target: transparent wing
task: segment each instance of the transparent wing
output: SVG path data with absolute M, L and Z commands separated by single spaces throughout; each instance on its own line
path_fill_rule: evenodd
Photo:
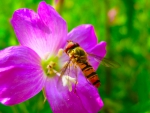
M 64 66 L 61 70 L 60 73 L 60 78 L 65 74 L 68 68 L 70 68 L 71 59 L 69 59 L 69 60 Z
M 68 62 L 66 62 L 66 63 L 60 71 L 59 77 L 57 83 L 57 89 L 60 91 L 64 90 L 63 87 L 62 79 L 63 75 L 67 72 L 68 73 L 67 71 L 71 70 L 70 69 L 70 65 L 71 61 L 70 58 Z
M 89 53 L 88 54 L 88 55 L 94 58 L 97 62 L 102 62 L 100 63 L 106 67 L 116 68 L 120 67 L 120 63 L 119 65 L 118 63 L 107 58 L 103 58 L 99 56 Z
M 71 59 L 69 59 L 69 61 L 65 64 L 63 68 L 61 69 L 60 74 L 57 85 L 57 89 L 60 91 L 64 90 L 69 87 L 63 87 L 63 81 L 62 83 L 63 77 L 63 76 L 66 77 L 66 76 L 71 77 L 75 77 L 73 78 L 77 79 L 77 65 L 71 61 Z M 68 78 L 68 82 L 69 84 L 69 80 Z
M 106 58 L 103 58 L 102 60 L 102 64 L 107 67 L 115 68 L 119 68 L 120 66 L 121 65 L 116 62 L 111 60 L 110 60 Z

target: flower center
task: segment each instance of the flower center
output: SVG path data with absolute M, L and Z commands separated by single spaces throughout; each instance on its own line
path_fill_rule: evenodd
M 65 66 L 61 63 L 60 58 L 62 55 L 63 51 L 61 48 L 58 52 L 58 54 L 54 56 L 55 55 L 51 55 L 50 58 L 47 54 L 44 60 L 42 60 L 41 65 L 42 63 L 42 67 L 45 73 L 48 77 L 52 77 L 56 76 L 56 75 L 60 77 L 62 81 L 62 86 L 60 87 L 68 87 L 68 88 L 71 93 L 72 89 L 72 85 L 74 84 L 77 85 L 78 81 L 77 83 L 77 78 L 74 78 L 68 75 L 67 76 L 64 72 L 64 76 L 63 74 L 61 78 L 60 75 L 61 77 L 61 73 L 60 70 L 65 67 L 62 66 Z
M 61 70 L 60 59 L 61 55 L 62 57 L 63 50 L 61 49 L 59 50 L 57 55 L 54 55 L 48 56 L 48 53 L 46 56 L 44 60 L 43 59 L 41 63 L 43 68 L 43 69 L 45 73 L 48 77 L 52 77 L 56 75 L 56 72 L 59 72 L 60 68 Z

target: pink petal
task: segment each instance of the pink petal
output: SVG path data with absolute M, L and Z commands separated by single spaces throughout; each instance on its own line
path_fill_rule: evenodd
M 67 29 L 66 23 L 65 22 L 60 16 L 52 7 L 48 5 L 44 2 L 39 3 L 38 14 L 33 11 L 29 9 L 22 9 L 15 11 L 15 12 L 12 18 L 11 22 L 16 34 L 19 41 L 21 45 L 27 46 L 33 49 L 40 57 L 44 58 L 45 54 L 49 53 L 54 54 L 58 51 L 58 48 L 62 47 L 63 44 L 64 46 L 64 41 L 66 41 Z
M 83 103 L 83 104 L 89 113 L 98 113 L 103 106 L 104 105 L 102 100 L 98 92 L 97 88 L 90 83 L 88 81 L 86 77 L 81 74 L 77 75 L 79 76 L 78 79 L 78 88 L 77 86 L 78 94 L 80 95 L 78 95 L 81 99 Z
M 47 25 L 48 29 L 49 27 L 50 33 L 48 36 L 49 37 L 48 48 L 50 45 L 52 49 L 51 51 L 53 50 L 54 52 L 59 49 L 59 48 L 64 46 L 66 42 L 67 38 L 67 25 L 64 19 L 56 12 L 54 8 L 44 2 L 41 2 L 38 9 L 38 13 L 44 24 Z
M 106 54 L 106 42 L 102 41 L 95 46 L 89 50 L 90 53 L 101 57 L 103 58 Z
M 102 108 L 103 104 L 103 103 L 100 97 L 96 88 L 87 82 L 87 81 L 83 75 L 81 79 L 81 76 L 79 82 L 76 87 L 76 93 L 74 89 L 72 92 L 69 92 L 67 88 L 66 89 L 66 90 L 60 92 L 57 88 L 57 80 L 55 79 L 49 79 L 46 84 L 46 94 L 48 101 L 49 102 L 51 107 L 53 111 L 53 113 L 96 113 Z
M 102 41 L 101 42 L 89 50 L 89 53 L 94 55 L 97 56 L 95 57 L 93 57 L 89 55 L 89 60 L 90 64 L 94 67 L 95 71 L 97 69 L 100 62 L 101 59 L 102 61 L 102 57 L 103 59 L 106 54 L 106 42 Z M 98 58 L 99 56 L 99 59 L 98 59 L 95 58 L 97 57 Z
M 75 28 L 70 32 L 68 34 L 68 40 L 70 40 L 77 43 L 83 48 L 87 51 L 88 50 L 92 47 L 96 45 L 97 43 L 97 39 L 96 35 L 94 31 L 94 27 L 92 25 L 88 25 L 89 24 L 85 25 L 81 25 Z
M 24 46 L 13 46 L 15 47 L 10 47 L 0 51 L 0 102 L 3 104 L 8 105 L 12 105 L 17 104 L 26 100 L 32 97 L 38 93 L 42 88 L 44 84 L 45 78 L 43 75 L 43 73 L 42 69 L 40 65 L 40 57 L 32 50 L 31 49 Z

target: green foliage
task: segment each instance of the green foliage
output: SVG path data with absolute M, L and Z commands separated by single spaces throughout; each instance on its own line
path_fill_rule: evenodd
M 150 14 L 150 1 L 146 0 L 87 0 L 64 0 L 63 4 L 59 4 L 58 9 L 58 10 L 62 16 L 67 22 L 69 31 L 73 28 L 81 24 L 92 24 L 94 27 L 99 41 L 103 40 L 107 42 L 107 57 L 118 62 L 121 65 L 120 68 L 115 69 L 111 69 L 100 66 L 97 72 L 98 72 L 102 85 L 99 89 L 100 94 L 105 104 L 103 108 L 100 112 L 103 113 L 150 113 L 150 49 L 150 20 L 149 22 Z M 6 0 L 0 2 L 0 49 L 10 46 L 18 44 L 16 37 L 12 28 L 9 21 L 12 16 L 14 11 L 20 8 L 26 7 L 32 9 L 36 11 L 36 9 L 40 0 L 28 0 L 24 1 L 16 0 L 12 1 L 10 0 Z M 48 102 L 43 103 L 43 96 L 41 92 L 39 94 L 27 101 L 23 103 L 10 107 L 0 104 L 0 113 L 42 113 L 51 113 L 50 108 Z M 108 12 L 113 10 L 116 14 L 112 18 L 108 17 Z M 52 1 L 45 0 L 50 4 L 52 4 Z M 61 6 L 61 11 L 59 8 Z

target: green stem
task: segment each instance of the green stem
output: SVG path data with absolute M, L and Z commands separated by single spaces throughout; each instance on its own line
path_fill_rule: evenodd
M 106 13 L 105 18 L 106 16 L 106 22 L 105 20 L 106 24 L 106 33 L 105 31 L 106 35 L 105 33 L 107 45 L 107 57 L 110 58 L 110 55 L 112 57 L 110 50 L 111 44 L 110 33 L 110 29 L 109 22 L 107 14 L 109 9 L 109 1 L 107 0 L 105 0 L 105 5 L 106 11 L 105 15 Z M 106 85 L 105 90 L 107 95 L 109 95 L 111 92 L 112 87 L 111 72 L 110 68 L 106 68 Z

